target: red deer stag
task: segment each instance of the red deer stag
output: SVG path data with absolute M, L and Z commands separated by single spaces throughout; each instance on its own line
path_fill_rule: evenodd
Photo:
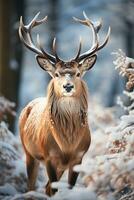
M 42 46 L 38 34 L 37 37 L 37 45 L 34 44 L 32 37 L 31 30 L 35 27 L 47 21 L 47 16 L 41 20 L 37 20 L 39 12 L 28 25 L 24 25 L 21 16 L 19 30 L 19 35 L 21 40 L 25 46 L 37 54 L 36 58 L 39 66 L 50 74 L 52 78 L 48 86 L 47 101 L 45 104 L 45 98 L 38 98 L 29 103 L 23 110 L 21 113 L 19 121 L 20 127 L 20 134 L 26 157 L 26 163 L 28 179 L 28 190 L 34 190 L 39 164 L 39 162 L 43 162 L 45 165 L 49 180 L 46 186 L 46 193 L 50 196 L 54 194 L 57 190 L 51 187 L 52 182 L 58 181 L 66 169 L 69 169 L 68 182 L 71 189 L 75 184 L 78 176 L 77 172 L 73 171 L 73 167 L 77 164 L 80 164 L 84 155 L 87 151 L 90 145 L 91 138 L 90 137 L 90 133 L 87 116 L 88 104 L 88 95 L 86 83 L 82 80 L 82 76 L 95 64 L 97 57 L 97 52 L 107 44 L 110 33 L 110 26 L 107 35 L 103 44 L 99 45 L 98 38 L 98 33 L 103 23 L 99 22 L 95 26 L 84 13 L 84 20 L 74 18 L 75 21 L 87 26 L 91 28 L 93 37 L 92 47 L 86 52 L 81 54 L 81 40 L 80 42 L 78 52 L 75 58 L 70 61 L 66 62 L 59 58 L 56 52 L 56 39 L 53 40 L 53 56 L 45 51 Z

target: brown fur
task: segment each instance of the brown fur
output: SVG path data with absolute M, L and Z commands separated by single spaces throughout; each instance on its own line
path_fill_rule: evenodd
M 90 144 L 90 133 L 87 121 L 87 108 L 88 110 L 87 89 L 85 83 L 80 78 L 81 84 L 81 91 L 78 90 L 76 95 L 73 97 L 60 97 L 56 95 L 54 87 L 54 79 L 52 79 L 48 87 L 47 101 L 45 105 L 45 98 L 39 98 L 34 100 L 27 105 L 23 110 L 20 116 L 20 133 L 23 146 L 26 154 L 27 169 L 29 184 L 29 190 L 33 190 L 34 188 L 38 165 L 38 161 L 41 161 L 45 163 L 47 169 L 49 180 L 46 189 L 47 195 L 51 195 L 56 191 L 51 188 L 51 182 L 59 180 L 61 176 L 65 169 L 70 168 L 69 177 L 69 184 L 73 186 L 75 184 L 78 174 L 72 170 L 73 166 L 80 163 L 84 154 L 87 150 Z M 30 172 L 30 169 L 34 169 Z

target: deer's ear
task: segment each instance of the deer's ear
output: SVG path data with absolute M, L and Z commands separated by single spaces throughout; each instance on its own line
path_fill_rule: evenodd
M 92 57 L 89 57 L 84 60 L 80 65 L 79 69 L 80 69 L 82 75 L 84 75 L 86 71 L 87 71 L 92 68 L 96 61 L 97 57 L 97 55 L 93 55 Z
M 40 56 L 36 56 L 36 59 L 40 67 L 44 70 L 48 72 L 51 76 L 52 77 L 54 77 L 55 69 L 54 65 L 51 63 L 46 59 Z

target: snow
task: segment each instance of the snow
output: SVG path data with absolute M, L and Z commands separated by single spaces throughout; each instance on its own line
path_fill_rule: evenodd
M 0 194 L 7 195 L 9 195 L 14 196 L 17 192 L 17 190 L 11 185 L 7 183 L 5 185 L 1 186 L 0 187 Z
M 88 188 L 77 187 L 73 188 L 72 190 L 70 190 L 66 188 L 65 189 L 58 192 L 57 193 L 52 199 L 55 200 L 68 200 L 70 199 L 75 200 L 73 199 L 82 200 L 97 200 L 97 197 L 95 193 L 96 192 L 90 191 Z
M 15 200 L 26 199 L 30 199 L 28 198 L 33 199 L 44 200 L 48 200 L 48 197 L 44 194 L 42 194 L 38 192 L 30 191 L 32 192 L 28 192 L 24 194 L 16 195 L 15 197 L 11 198 L 11 200 Z

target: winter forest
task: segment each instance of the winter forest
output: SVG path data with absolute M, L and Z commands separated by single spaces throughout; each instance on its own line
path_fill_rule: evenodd
M 0 0 L 0 22 L 1 26 L 0 31 L 0 200 L 21 200 L 25 199 L 38 200 L 45 200 L 49 199 L 58 200 L 134 200 L 134 47 L 134 0 L 65 0 L 16 0 L 8 1 Z M 49 74 L 40 68 L 35 58 L 35 54 L 24 46 L 20 40 L 18 32 L 20 16 L 23 16 L 23 20 L 24 24 L 28 24 L 39 11 L 38 21 L 48 15 L 47 22 L 36 27 L 32 30 L 32 34 L 34 43 L 38 40 L 38 33 L 40 36 L 42 45 L 45 50 L 52 54 L 52 46 L 53 38 L 56 37 L 56 47 L 59 57 L 66 61 L 74 58 L 78 49 L 80 36 L 82 40 L 82 53 L 88 51 L 92 45 L 93 39 L 91 28 L 84 26 L 79 23 L 75 23 L 72 17 L 83 19 L 83 10 L 96 27 L 94 31 L 97 31 L 99 43 L 102 44 L 107 35 L 108 27 L 111 27 L 110 37 L 105 47 L 97 52 L 97 60 L 93 68 L 82 77 L 87 84 L 89 93 L 88 102 L 88 122 L 91 134 L 91 143 L 81 162 L 73 167 L 73 172 L 79 172 L 78 178 L 74 187 L 70 189 L 68 183 L 68 170 L 65 171 L 60 180 L 52 183 L 52 188 L 59 190 L 51 197 L 46 194 L 45 187 L 48 181 L 47 170 L 42 163 L 39 167 L 39 171 L 35 190 L 28 191 L 27 183 L 26 159 L 20 136 L 19 124 L 18 122 L 21 111 L 29 102 L 38 97 L 45 97 L 45 102 L 47 102 L 47 87 L 51 78 Z M 102 21 L 102 26 L 97 26 L 98 20 Z M 38 115 L 34 117 L 38 120 Z

